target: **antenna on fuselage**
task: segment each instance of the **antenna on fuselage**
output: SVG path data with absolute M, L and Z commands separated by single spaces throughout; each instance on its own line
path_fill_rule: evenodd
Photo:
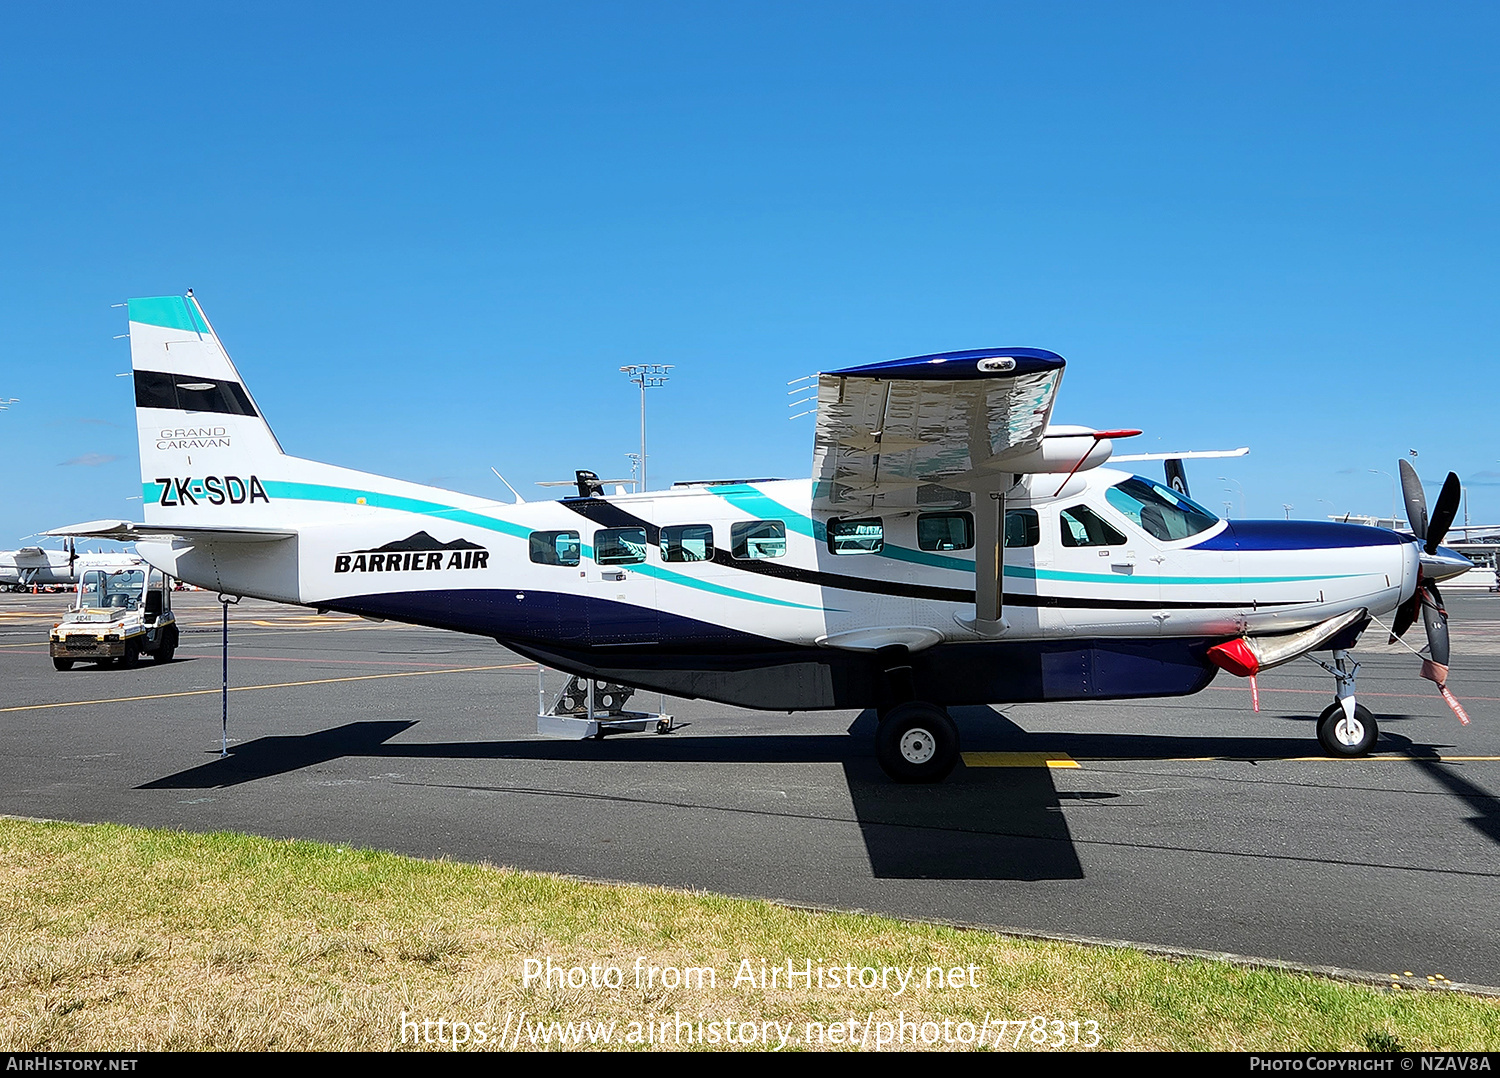
M 513 486 L 491 465 L 490 471 L 509 489 L 516 499 L 516 504 L 524 504 L 525 500 Z

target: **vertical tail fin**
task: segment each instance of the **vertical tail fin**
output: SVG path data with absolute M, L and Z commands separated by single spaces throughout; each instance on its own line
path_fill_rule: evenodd
M 130 337 L 146 521 L 150 523 L 187 522 L 201 515 L 192 509 L 244 504 L 263 494 L 255 477 L 284 454 L 190 290 L 187 295 L 129 300 Z

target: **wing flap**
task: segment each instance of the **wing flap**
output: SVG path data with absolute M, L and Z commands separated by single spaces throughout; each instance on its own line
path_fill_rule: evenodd
M 840 510 L 864 507 L 912 507 L 922 501 L 924 491 L 941 500 L 950 500 L 954 491 L 984 489 L 1007 471 L 1025 471 L 1026 459 L 1040 450 L 1064 366 L 1063 357 L 1038 349 L 989 349 L 916 357 L 819 374 L 814 450 L 814 507 Z
M 297 531 L 262 528 L 235 528 L 196 526 L 139 524 L 127 521 L 99 520 L 52 530 L 45 535 L 103 539 L 121 542 L 134 542 L 144 540 L 181 539 L 188 542 L 203 543 L 263 543 L 295 538 Z

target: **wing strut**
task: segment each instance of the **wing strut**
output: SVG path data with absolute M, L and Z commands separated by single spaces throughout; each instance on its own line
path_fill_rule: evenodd
M 975 563 L 976 615 L 973 620 L 955 617 L 959 624 L 981 636 L 998 637 L 1008 630 L 1009 626 L 1004 617 L 1004 529 L 1006 496 L 1002 491 L 987 494 L 994 511 L 986 512 L 982 504 L 976 507 Z

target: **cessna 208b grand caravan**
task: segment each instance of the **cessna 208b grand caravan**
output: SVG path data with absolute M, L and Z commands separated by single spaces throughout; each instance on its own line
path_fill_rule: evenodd
M 941 781 L 959 759 L 958 734 L 945 706 L 1185 695 L 1202 690 L 1221 668 L 1243 676 L 1313 652 L 1330 652 L 1337 698 L 1318 721 L 1318 739 L 1332 755 L 1362 755 L 1375 743 L 1376 721 L 1356 699 L 1352 646 L 1374 617 L 1394 613 L 1398 632 L 1423 613 L 1434 650 L 1424 669 L 1441 687 L 1446 680 L 1447 622 L 1434 581 L 1469 565 L 1438 546 L 1458 502 L 1453 476 L 1428 524 L 1420 482 L 1407 485 L 1416 536 L 1356 524 L 1223 521 L 1168 486 L 1104 467 L 1121 432 L 1049 423 L 1065 360 L 1049 351 L 1021 347 L 950 352 L 843 369 L 818 375 L 813 477 L 807 480 L 710 482 L 605 498 L 582 472 L 578 497 L 511 505 L 285 455 L 192 294 L 128 302 L 146 523 L 97 521 L 55 533 L 135 540 L 141 556 L 166 573 L 214 591 L 490 636 L 532 660 L 584 677 L 756 709 L 878 709 L 877 759 L 897 781 Z

